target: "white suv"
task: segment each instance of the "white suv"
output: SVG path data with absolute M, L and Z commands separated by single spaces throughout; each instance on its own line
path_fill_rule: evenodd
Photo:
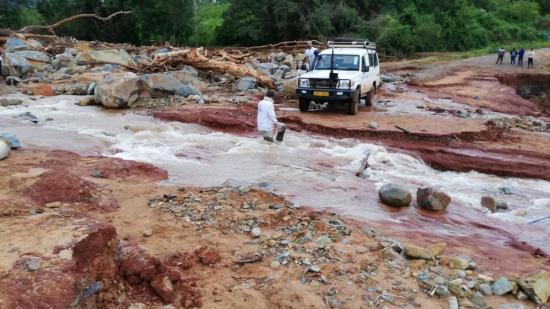
M 361 98 L 365 98 L 367 105 L 371 105 L 377 88 L 381 85 L 379 63 L 375 44 L 365 40 L 348 40 L 343 39 L 328 42 L 329 49 L 324 50 L 319 54 L 313 70 L 298 77 L 297 93 L 301 112 L 307 112 L 311 101 L 348 104 L 348 114 L 355 115 L 358 111 L 358 106 Z

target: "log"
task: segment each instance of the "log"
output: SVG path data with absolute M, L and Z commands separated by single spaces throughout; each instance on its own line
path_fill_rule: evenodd
M 47 31 L 53 35 L 56 34 L 54 30 L 55 29 L 73 21 L 80 19 L 95 19 L 103 22 L 107 22 L 119 15 L 123 15 L 132 14 L 132 11 L 120 11 L 110 15 L 107 17 L 101 17 L 95 14 L 83 14 L 75 15 L 57 22 L 51 25 L 46 25 L 44 26 L 40 25 L 36 25 L 26 26 L 16 31 L 18 33 L 26 33 L 38 31 Z
M 155 55 L 152 66 L 167 65 L 181 63 L 189 65 L 201 70 L 210 70 L 221 73 L 228 73 L 234 76 L 239 77 L 249 76 L 257 79 L 260 84 L 272 88 L 276 88 L 274 80 L 270 77 L 258 71 L 236 63 L 210 59 L 200 53 L 203 49 L 185 49 Z M 145 70 L 149 69 L 152 65 L 148 65 Z

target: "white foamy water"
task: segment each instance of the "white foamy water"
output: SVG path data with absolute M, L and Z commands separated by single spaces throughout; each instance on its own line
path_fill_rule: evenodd
M 435 186 L 450 194 L 454 201 L 478 209 L 480 214 L 508 221 L 521 222 L 530 222 L 550 215 L 550 182 L 546 181 L 499 177 L 476 172 L 462 173 L 437 171 L 427 166 L 419 159 L 409 155 L 389 151 L 382 146 L 365 143 L 350 139 L 334 139 L 289 131 L 284 142 L 278 145 L 266 143 L 260 138 L 246 137 L 216 132 L 198 125 L 159 121 L 145 114 L 132 111 L 107 111 L 98 107 L 80 107 L 75 105 L 79 97 L 59 96 L 30 101 L 26 96 L 24 105 L 0 108 L 0 130 L 17 134 L 24 146 L 42 147 L 75 151 L 85 154 L 97 154 L 151 163 L 167 170 L 171 176 L 168 182 L 181 185 L 208 186 L 219 185 L 230 177 L 246 184 L 269 183 L 268 189 L 282 194 L 300 205 L 334 209 L 343 214 L 372 219 L 401 220 L 401 216 L 389 215 L 377 206 L 377 189 L 385 183 L 393 182 L 407 186 L 414 193 L 419 186 Z M 522 217 L 506 212 L 494 214 L 484 214 L 479 204 L 481 196 L 490 195 L 506 201 L 515 208 L 524 208 L 528 214 Z M 369 153 L 369 168 L 362 179 L 354 175 L 361 161 Z M 39 118 L 39 124 L 33 124 L 16 116 L 29 111 Z M 535 224 L 548 225 L 549 220 Z

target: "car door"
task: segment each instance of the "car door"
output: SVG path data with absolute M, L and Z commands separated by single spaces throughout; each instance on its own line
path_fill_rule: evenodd
M 362 55 L 362 69 L 361 88 L 361 92 L 364 96 L 370 89 L 368 79 L 369 81 L 370 66 L 369 59 L 367 54 Z

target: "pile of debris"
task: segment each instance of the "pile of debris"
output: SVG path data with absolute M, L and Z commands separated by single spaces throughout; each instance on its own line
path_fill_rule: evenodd
M 508 128 L 517 128 L 533 132 L 550 132 L 550 123 L 546 123 L 546 122 L 540 119 L 530 116 L 522 116 L 518 117 L 502 117 L 490 120 L 494 123 L 499 127 Z
M 43 95 L 50 96 L 63 94 L 89 96 L 81 105 L 96 103 L 109 108 L 122 108 L 153 105 L 145 102 L 149 100 L 174 96 L 187 98 L 192 102 L 200 104 L 208 103 L 208 99 L 204 92 L 215 92 L 222 87 L 232 92 L 248 93 L 256 95 L 263 93 L 268 88 L 275 88 L 289 96 L 294 95 L 296 84 L 295 78 L 302 73 L 299 69 L 304 59 L 302 52 L 306 42 L 284 42 L 279 44 L 243 49 L 230 48 L 226 49 L 207 50 L 202 48 L 177 48 L 170 46 L 159 47 L 151 46 L 137 47 L 125 44 L 115 44 L 92 42 L 85 42 L 48 36 L 46 40 L 41 37 L 32 38 L 15 33 L 5 39 L 4 49 L 5 55 L 2 64 L 2 75 L 7 76 L 6 81 L 9 85 L 17 85 L 29 95 Z

